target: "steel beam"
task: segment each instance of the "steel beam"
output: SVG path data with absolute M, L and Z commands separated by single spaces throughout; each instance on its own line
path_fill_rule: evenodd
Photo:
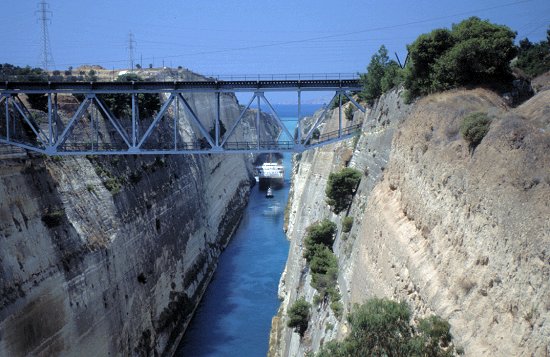
M 226 143 L 228 139 L 233 133 L 236 128 L 253 102 L 256 97 L 256 94 L 254 94 L 245 108 L 241 112 L 239 117 L 233 125 L 228 133 L 225 137 L 220 146 L 222 146 Z
M 339 102 L 339 127 L 338 132 L 339 130 L 339 136 L 341 136 L 342 128 L 342 92 L 338 92 Z
M 297 111 L 297 134 L 296 143 L 301 147 L 303 147 L 302 138 L 301 117 L 301 91 L 297 91 L 297 102 L 298 106 Z
M 9 123 L 10 125 L 9 118 L 9 101 L 10 95 L 6 95 L 5 98 L 5 106 L 6 132 L 6 139 L 9 143 L 10 137 L 10 130 Z
M 137 108 L 136 103 L 136 96 L 133 92 L 131 95 L 131 104 L 132 124 L 132 147 L 136 147 L 137 134 L 136 127 L 136 112 Z
M 215 124 L 215 147 L 219 149 L 220 124 L 219 126 L 220 120 L 220 114 L 221 116 L 220 110 L 221 112 L 220 105 L 220 92 L 216 93 L 217 102 L 217 106 Z
M 349 95 L 346 91 L 343 91 L 344 95 L 353 103 L 355 107 L 359 109 L 361 112 L 365 113 L 366 111 L 366 109 L 355 101 L 352 97 L 353 96 Z
M 35 134 L 37 138 L 44 146 L 48 146 L 47 140 L 48 141 L 47 137 L 42 131 L 40 128 L 41 127 L 35 128 L 31 121 L 27 116 L 25 112 L 26 108 L 23 110 L 24 106 L 23 104 L 17 96 L 14 97 L 18 99 L 16 100 L 12 100 L 12 101 L 14 105 L 31 129 Z M 41 133 L 45 137 L 43 138 L 41 137 Z M 27 112 L 30 116 L 30 114 L 27 109 Z M 20 104 L 18 102 L 19 100 Z
M 91 98 L 87 96 L 78 108 L 76 112 L 68 123 L 60 137 L 57 141 L 53 146 L 54 151 L 58 151 L 59 145 L 63 145 L 66 140 L 68 135 L 72 132 L 75 121 L 79 119 L 89 106 L 91 101 Z
M 52 118 L 52 102 L 51 93 L 48 93 L 48 127 L 49 131 L 48 142 L 48 146 L 51 146 L 53 142 L 53 137 Z
M 103 102 L 102 99 L 94 95 L 93 99 L 95 102 L 99 107 L 103 113 L 111 123 L 117 132 L 121 137 L 129 148 L 132 146 L 126 133 L 120 124 L 114 116 Z
M 161 119 L 164 115 L 167 109 L 171 103 L 176 97 L 176 95 L 172 93 L 169 97 L 168 99 L 161 108 L 161 109 L 143 136 L 137 146 L 138 147 L 134 146 L 130 149 L 136 150 L 134 149 L 140 149 L 144 142 L 149 136 L 157 124 Z
M 321 121 L 324 117 L 327 112 L 330 105 L 335 97 L 336 96 L 334 96 L 329 103 L 325 108 L 321 115 L 321 116 L 318 117 L 311 129 L 310 129 L 303 142 L 304 144 L 305 145 L 311 137 L 314 131 L 317 127 Z
M 261 97 L 261 93 L 256 93 L 257 103 L 256 123 L 257 144 L 257 149 L 260 150 L 260 123 L 261 107 L 261 103 L 260 99 Z
M 295 140 L 293 136 L 288 130 L 284 124 L 279 117 L 275 110 L 267 99 L 262 92 L 261 97 L 268 106 L 272 114 L 279 125 L 285 133 L 286 133 L 290 140 Z
M 192 109 L 181 93 L 179 94 L 178 95 L 178 99 L 182 101 L 184 105 L 187 110 L 191 115 L 191 118 L 194 123 L 199 127 L 199 129 L 212 148 L 216 147 L 215 146 L 210 135 L 206 129 L 204 127 L 197 116 Z

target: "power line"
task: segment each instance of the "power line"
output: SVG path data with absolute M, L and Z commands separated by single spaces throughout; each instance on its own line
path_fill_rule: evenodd
M 197 52 L 192 52 L 185 54 L 171 55 L 161 56 L 165 59 L 186 57 L 235 52 L 247 50 L 283 46 L 283 45 L 298 44 L 312 42 L 323 40 L 336 39 L 353 35 L 361 34 L 404 27 L 431 22 L 440 20 L 451 19 L 460 16 L 470 15 L 478 13 L 530 2 L 533 0 L 521 0 L 508 3 L 452 14 L 443 16 L 430 18 L 414 21 L 398 24 L 371 28 L 350 32 L 313 37 L 294 40 L 267 43 L 247 46 L 213 50 L 208 50 Z M 112 60 L 110 61 L 102 61 L 96 63 L 98 64 L 109 64 L 126 62 L 123 60 Z M 145 57 L 146 61 L 154 57 Z
M 48 27 L 48 23 L 52 24 L 51 23 L 51 17 L 53 14 L 49 9 L 49 4 L 45 0 L 41 0 L 38 4 L 39 9 L 35 12 L 39 15 L 38 21 L 39 20 L 41 24 L 42 36 L 42 47 L 41 60 L 43 69 L 47 71 L 51 67 L 55 66 L 51 50 L 49 35 Z

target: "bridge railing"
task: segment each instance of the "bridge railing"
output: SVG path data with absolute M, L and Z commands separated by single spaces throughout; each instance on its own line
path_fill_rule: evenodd
M 349 80 L 355 80 L 360 79 L 360 75 L 356 73 L 291 73 L 289 74 L 243 74 L 221 75 L 213 74 L 205 76 L 216 80 L 231 81 L 247 81 L 256 80 L 260 81 L 277 80 Z
M 215 74 L 205 75 L 206 79 L 211 79 L 221 81 L 256 81 L 279 80 L 355 80 L 360 79 L 359 73 L 289 73 L 287 74 L 233 74 L 229 75 L 219 74 Z M 85 82 L 87 83 L 92 82 L 105 81 L 104 78 L 93 80 L 85 76 L 76 76 L 72 75 L 68 76 L 62 75 L 10 75 L 0 74 L 0 82 Z M 159 82 L 172 82 L 175 80 L 174 76 L 163 76 L 161 71 L 159 75 L 155 76 L 154 81 Z M 109 77 L 114 80 L 117 76 L 113 75 Z
M 308 144 L 316 144 L 321 143 L 344 136 L 361 133 L 360 132 L 362 124 L 358 124 L 346 127 L 341 130 L 336 130 L 324 133 L 317 138 L 316 139 L 312 138 L 308 141 Z

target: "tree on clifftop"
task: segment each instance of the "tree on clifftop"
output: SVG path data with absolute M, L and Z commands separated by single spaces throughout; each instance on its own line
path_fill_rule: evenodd
M 476 17 L 472 17 L 454 25 L 451 30 L 443 29 L 438 29 L 420 36 L 408 47 L 410 59 L 407 65 L 405 76 L 405 86 L 413 97 L 462 85 L 506 82 L 511 79 L 510 61 L 515 57 L 517 50 L 513 42 L 516 34 L 506 26 L 493 24 L 486 20 L 482 20 Z
M 519 42 L 519 51 L 517 61 L 515 64 L 516 67 L 524 71 L 529 76 L 532 78 L 537 76 L 550 70 L 550 29 L 547 30 L 547 40 L 536 43 L 532 43 L 526 38 Z
M 360 76 L 363 86 L 363 90 L 360 95 L 364 99 L 371 104 L 376 99 L 383 93 L 391 89 L 395 86 L 400 83 L 401 79 L 400 74 L 400 68 L 397 62 L 389 59 L 386 47 L 382 45 L 377 53 L 373 55 L 367 69 L 367 73 Z

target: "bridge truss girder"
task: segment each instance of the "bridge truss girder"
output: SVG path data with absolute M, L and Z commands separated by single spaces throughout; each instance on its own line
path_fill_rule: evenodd
M 151 155 L 166 154 L 222 154 L 245 153 L 298 152 L 326 145 L 352 137 L 360 131 L 360 124 L 344 127 L 342 117 L 342 98 L 346 96 L 356 108 L 365 113 L 364 108 L 353 99 L 350 93 L 355 87 L 340 87 L 335 89 L 335 97 L 339 98 L 339 116 L 338 129 L 332 132 L 313 135 L 326 120 L 327 106 L 324 111 L 306 131 L 301 112 L 301 89 L 292 87 L 285 90 L 297 92 L 298 106 L 296 136 L 291 133 L 267 98 L 264 90 L 252 90 L 237 88 L 238 92 L 249 91 L 253 96 L 223 137 L 221 133 L 221 120 L 220 95 L 231 91 L 227 88 L 217 90 L 210 88 L 203 89 L 157 90 L 147 89 L 146 93 L 153 93 L 167 96 L 159 111 L 155 115 L 143 134 L 139 134 L 139 104 L 137 98 L 144 90 L 127 88 L 73 90 L 45 88 L 17 89 L 0 89 L 0 108 L 4 107 L 0 128 L 0 143 L 8 144 L 47 155 L 112 155 L 147 154 Z M 214 120 L 213 136 L 207 129 L 184 95 L 190 93 L 213 93 L 216 97 L 216 114 Z M 102 99 L 101 94 L 127 94 L 131 96 L 131 124 L 129 130 L 125 129 L 121 119 L 116 117 Z M 170 148 L 162 147 L 151 141 L 152 134 L 164 118 L 171 106 L 173 106 L 173 144 Z M 235 142 L 230 139 L 251 107 L 256 100 L 255 131 L 257 135 L 244 142 Z M 19 97 L 21 93 L 47 95 L 47 115 L 40 124 Z M 72 93 L 85 95 L 75 112 L 65 124 L 60 116 L 57 98 L 58 93 Z M 180 104 L 188 115 L 189 121 L 200 133 L 192 143 L 182 143 L 177 140 L 177 128 L 179 124 Z M 267 107 L 280 131 L 277 140 L 262 140 L 260 127 L 262 102 Z M 100 127 L 111 127 L 110 133 L 115 136 L 108 143 L 100 142 Z M 78 140 L 79 134 L 82 142 L 71 142 L 75 135 Z M 324 88 L 309 88 L 307 90 L 327 90 Z M 282 91 L 286 88 L 277 87 L 277 91 Z

